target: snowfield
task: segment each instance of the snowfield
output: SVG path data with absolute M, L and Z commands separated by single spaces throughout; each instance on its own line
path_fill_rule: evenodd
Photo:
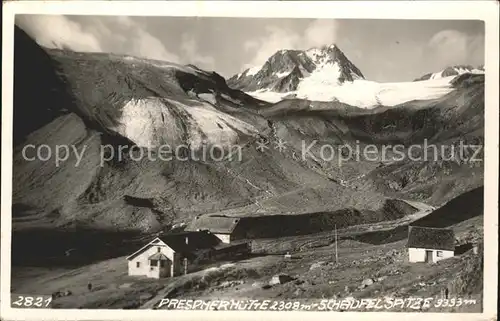
M 340 85 L 341 70 L 337 62 L 333 63 L 334 64 L 328 63 L 324 64 L 317 68 L 307 77 L 302 80 L 299 84 L 297 88 L 297 93 L 307 95 L 307 93 L 314 92 L 318 88 L 334 88 Z
M 230 147 L 238 142 L 240 133 L 249 136 L 255 136 L 259 132 L 251 125 L 234 117 L 219 111 L 208 104 L 204 104 L 199 106 L 186 106 L 176 101 L 169 101 L 173 104 L 176 104 L 179 108 L 183 108 L 185 112 L 191 116 L 191 123 L 188 128 L 189 132 L 189 145 L 195 149 L 200 149 L 204 144 L 215 145 L 222 147 Z
M 294 94 L 294 92 L 288 92 L 284 93 L 276 92 L 265 89 L 259 89 L 259 90 L 251 92 L 246 92 L 246 94 L 250 95 L 258 99 L 269 102 L 274 103 L 278 102 L 284 99 L 285 96 L 292 94 Z
M 181 136 L 175 123 L 174 116 L 159 98 L 150 98 L 148 99 L 137 99 L 131 100 L 123 106 L 121 117 L 117 126 L 111 129 L 129 139 L 140 147 L 151 148 L 166 143 L 163 137 L 169 137 L 169 143 L 176 141 L 180 142 Z
M 370 109 L 381 105 L 386 106 L 395 106 L 402 103 L 414 100 L 426 100 L 439 98 L 454 90 L 450 83 L 455 76 L 440 78 L 414 82 L 382 83 L 360 79 L 338 85 L 337 81 L 338 66 L 334 65 L 323 68 L 317 73 L 314 72 L 300 83 L 296 92 L 279 93 L 266 90 L 262 90 L 246 93 L 259 99 L 270 102 L 277 102 L 284 99 L 285 96 L 294 95 L 298 98 L 306 99 L 316 101 L 332 101 L 336 100 L 357 107 Z
M 196 105 L 188 106 L 172 99 L 151 97 L 147 99 L 131 100 L 122 108 L 122 115 L 117 126 L 112 129 L 129 139 L 140 147 L 151 148 L 157 147 L 163 144 L 167 144 L 174 147 L 180 144 L 187 144 L 196 150 L 206 144 L 227 147 L 237 143 L 241 134 L 248 136 L 253 136 L 257 134 L 257 130 L 251 125 L 234 117 L 219 111 L 209 104 L 192 100 Z M 180 120 L 184 126 L 178 125 Z M 187 142 L 183 139 L 187 134 Z

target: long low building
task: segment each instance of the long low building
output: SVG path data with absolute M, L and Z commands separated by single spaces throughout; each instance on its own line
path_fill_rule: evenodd
M 202 231 L 207 231 L 211 233 L 221 240 L 224 243 L 230 243 L 236 240 L 240 240 L 245 238 L 245 234 L 242 228 L 241 223 L 242 219 L 236 217 L 232 217 L 221 215 L 201 215 L 197 216 L 186 226 L 185 231 L 193 232 Z

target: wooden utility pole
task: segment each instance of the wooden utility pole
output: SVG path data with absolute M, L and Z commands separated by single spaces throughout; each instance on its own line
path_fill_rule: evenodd
M 337 228 L 335 223 L 335 252 L 336 260 L 336 264 L 338 264 L 338 241 Z

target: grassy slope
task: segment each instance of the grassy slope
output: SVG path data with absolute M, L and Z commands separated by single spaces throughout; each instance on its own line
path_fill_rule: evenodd
M 124 257 L 114 259 L 78 268 L 55 271 L 18 267 L 14 269 L 15 275 L 13 289 L 20 293 L 37 293 L 46 294 L 58 291 L 71 290 L 73 295 L 55 300 L 55 306 L 61 308 L 152 308 L 163 298 L 196 298 L 209 300 L 222 299 L 252 299 L 299 300 L 303 302 L 324 299 L 353 297 L 357 298 L 406 297 L 410 296 L 439 298 L 442 288 L 449 287 L 451 297 L 477 300 L 476 304 L 454 308 L 439 309 L 433 308 L 423 311 L 442 312 L 479 312 L 481 308 L 482 274 L 482 255 L 473 255 L 471 250 L 458 254 L 455 258 L 442 261 L 434 265 L 408 263 L 404 240 L 379 244 L 370 244 L 360 240 L 352 240 L 341 229 L 339 243 L 339 263 L 335 264 L 333 243 L 328 244 L 320 241 L 330 236 L 323 233 L 303 237 L 306 242 L 317 241 L 317 246 L 289 248 L 293 259 L 287 260 L 281 255 L 267 255 L 250 258 L 224 266 L 227 262 L 218 262 L 216 270 L 204 265 L 203 270 L 171 279 L 156 280 L 128 277 Z M 483 223 L 481 215 L 470 218 L 463 216 L 461 220 L 455 220 L 449 227 L 453 228 L 458 239 L 465 240 L 477 237 Z M 298 280 L 266 289 L 260 287 L 269 281 L 273 274 L 286 273 Z M 441 214 L 451 218 L 457 213 L 455 206 L 464 200 L 458 199 L 451 204 L 448 212 Z M 365 288 L 358 287 L 365 278 L 375 278 L 375 283 Z M 286 239 L 279 238 L 272 240 L 274 248 L 284 245 Z M 86 288 L 87 282 L 92 282 L 95 289 L 90 293 Z M 227 286 L 223 284 L 234 280 L 240 283 Z M 301 237 L 295 237 L 294 241 L 300 243 Z M 312 269 L 313 263 L 318 263 L 319 267 Z M 390 311 L 401 311 L 405 309 L 395 308 Z M 462 197 L 469 200 L 470 194 Z M 380 277 L 385 280 L 376 281 Z

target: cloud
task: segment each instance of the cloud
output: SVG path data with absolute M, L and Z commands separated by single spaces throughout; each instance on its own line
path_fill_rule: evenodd
M 484 52 L 485 42 L 484 35 L 478 34 L 471 35 L 455 30 L 443 30 L 433 35 L 427 43 L 428 50 L 427 55 L 430 56 L 429 59 L 435 59 L 438 64 L 446 66 L 460 64 L 480 64 L 484 63 Z
M 94 52 L 111 52 L 167 61 L 178 62 L 179 56 L 169 51 L 160 40 L 147 31 L 145 26 L 126 16 L 107 17 L 75 16 L 70 19 L 66 16 L 30 15 L 20 15 L 16 21 L 18 25 L 34 38 L 41 45 L 52 48 L 67 48 L 75 51 Z
M 318 47 L 324 45 L 329 45 L 333 43 L 337 40 L 337 36 L 338 24 L 335 20 L 328 20 L 318 19 L 311 23 L 305 31 L 304 36 L 304 40 L 308 47 Z
M 182 42 L 180 48 L 183 54 L 183 62 L 187 64 L 188 63 L 199 65 L 201 68 L 214 70 L 215 66 L 215 58 L 207 55 L 203 55 L 198 47 L 196 40 L 191 35 L 184 34 L 182 37 Z
M 35 39 L 41 45 L 54 48 L 66 48 L 76 51 L 109 52 L 162 60 L 185 64 L 194 64 L 204 69 L 215 70 L 218 62 L 211 54 L 207 54 L 206 43 L 202 46 L 196 34 L 188 33 L 185 29 L 183 34 L 174 33 L 178 26 L 172 25 L 165 30 L 158 24 L 139 17 L 117 16 L 81 16 L 73 15 L 69 16 L 39 15 L 22 15 L 17 17 L 16 23 Z M 243 47 L 244 52 L 238 52 L 239 55 L 250 57 L 251 63 L 246 67 L 262 64 L 275 52 L 282 49 L 304 49 L 334 43 L 337 37 L 337 24 L 335 20 L 315 20 L 308 23 L 303 21 L 307 25 L 299 30 L 293 25 L 286 26 L 273 24 L 266 27 L 264 34 L 256 38 L 242 39 L 239 48 Z
M 179 62 L 179 57 L 175 54 L 168 51 L 160 40 L 153 36 L 149 33 L 142 29 L 133 29 L 132 35 L 131 39 L 126 40 L 129 42 L 130 49 L 129 54 L 154 59 L 170 61 L 175 62 Z
M 68 19 L 63 16 L 41 15 L 19 15 L 16 20 L 17 24 L 35 39 L 40 45 L 51 48 L 68 48 L 75 51 L 85 51 L 98 52 L 102 51 L 100 43 L 96 36 L 83 30 L 81 25 Z
M 266 29 L 266 36 L 262 38 L 248 41 L 243 44 L 245 49 L 254 51 L 254 57 L 247 67 L 261 65 L 273 54 L 277 51 L 283 49 L 295 49 L 300 42 L 301 38 L 299 35 L 287 32 L 287 30 L 273 26 L 268 26 Z
M 261 65 L 271 56 L 280 49 L 307 49 L 335 43 L 337 39 L 338 24 L 336 20 L 328 19 L 318 19 L 308 24 L 304 31 L 298 33 L 287 28 L 282 28 L 275 26 L 268 26 L 266 29 L 266 35 L 260 38 L 246 41 L 243 45 L 245 50 L 254 52 L 254 56 L 250 63 L 245 66 L 247 68 Z

